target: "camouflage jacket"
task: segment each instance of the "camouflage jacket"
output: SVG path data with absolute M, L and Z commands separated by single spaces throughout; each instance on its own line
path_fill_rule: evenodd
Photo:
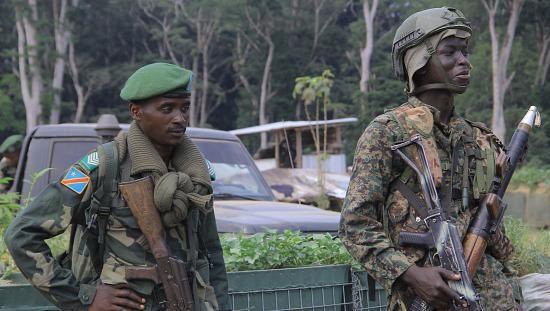
M 421 135 L 427 146 L 427 156 L 435 178 L 440 199 L 450 196 L 450 206 L 444 207 L 463 238 L 480 201 L 489 187 L 494 169 L 494 158 L 501 149 L 501 145 L 493 134 L 481 125 L 453 115 L 448 125 L 438 123 L 438 111 L 412 96 L 408 102 L 375 118 L 360 137 L 356 149 L 351 179 L 341 214 L 340 235 L 345 246 L 355 259 L 359 261 L 372 277 L 390 292 L 389 310 L 398 310 L 410 304 L 413 298 L 412 291 L 407 289 L 397 280 L 412 264 L 425 265 L 426 250 L 413 247 L 401 247 L 397 244 L 399 234 L 402 230 L 416 232 L 427 231 L 426 226 L 402 194 L 392 187 L 392 182 L 398 178 L 416 193 L 420 191 L 416 176 L 400 157 L 393 154 L 389 146 L 410 139 L 413 133 Z M 498 243 L 492 240 L 477 272 L 474 283 L 479 291 L 484 305 L 488 302 L 499 306 L 497 310 L 507 310 L 515 307 L 512 292 L 514 288 L 517 300 L 521 300 L 518 282 L 509 282 L 504 273 L 507 269 L 495 257 L 503 261 L 512 253 L 511 243 L 504 234 L 500 234 Z M 451 154 L 458 147 L 458 165 L 451 179 Z M 462 188 L 467 188 L 468 196 L 467 205 L 463 204 Z M 428 113 L 411 114 L 413 110 Z
M 89 155 L 74 165 L 61 176 L 60 180 L 47 186 L 33 201 L 29 206 L 21 211 L 10 225 L 5 235 L 5 241 L 17 265 L 26 278 L 47 298 L 54 304 L 64 310 L 86 310 L 93 301 L 98 283 L 113 284 L 126 283 L 148 300 L 145 310 L 151 310 L 155 305 L 154 283 L 147 281 L 126 282 L 124 275 L 124 267 L 128 265 L 153 265 L 155 261 L 145 239 L 125 202 L 118 193 L 113 201 L 105 239 L 106 245 L 102 271 L 98 274 L 94 270 L 86 243 L 85 232 L 80 225 L 76 231 L 75 241 L 72 253 L 72 263 L 70 267 L 63 264 L 59 258 L 54 258 L 45 240 L 63 233 L 71 223 L 74 217 L 84 210 L 87 218 L 91 217 L 89 211 L 93 195 L 102 183 L 97 166 L 86 161 Z M 209 305 L 205 310 L 230 310 L 227 279 L 222 250 L 218 235 L 213 208 L 208 214 L 201 213 L 199 229 L 199 255 L 197 265 L 198 294 L 202 301 L 209 296 L 214 298 L 218 306 Z M 175 238 L 173 232 L 167 231 L 167 243 L 172 255 L 187 260 L 187 251 L 182 242 Z M 75 173 L 72 169 L 76 169 L 85 176 L 75 176 L 89 180 L 80 194 L 65 186 L 67 175 Z M 120 171 L 118 182 L 130 179 L 125 172 L 130 164 L 127 156 L 119 165 Z M 90 155 L 98 154 L 94 151 Z

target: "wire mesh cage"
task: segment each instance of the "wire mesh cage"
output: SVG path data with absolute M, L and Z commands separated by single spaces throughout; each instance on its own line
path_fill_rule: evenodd
M 286 311 L 295 310 L 320 311 L 386 310 L 386 292 L 380 287 L 376 286 L 374 300 L 369 300 L 367 276 L 366 272 L 351 272 L 348 265 L 309 267 L 305 268 L 240 272 L 236 274 L 230 274 L 230 297 L 233 310 L 269 311 L 274 310 Z

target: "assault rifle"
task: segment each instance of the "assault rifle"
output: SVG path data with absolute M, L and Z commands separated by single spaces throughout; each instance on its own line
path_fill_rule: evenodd
M 507 148 L 507 154 L 501 153 L 496 161 L 496 168 L 490 191 L 485 197 L 468 229 L 463 245 L 469 273 L 470 276 L 473 277 L 487 247 L 487 241 L 490 235 L 496 233 L 502 221 L 507 205 L 503 200 L 503 198 L 516 167 L 523 157 L 525 153 L 530 131 L 535 127 L 539 127 L 541 123 L 540 115 L 535 106 L 531 106 L 526 114 L 517 127 Z
M 422 212 L 418 211 L 417 214 L 425 214 L 424 221 L 429 231 L 424 233 L 415 233 L 402 231 L 399 236 L 399 244 L 425 248 L 428 249 L 428 259 L 432 266 L 439 266 L 460 275 L 460 281 L 448 281 L 449 287 L 458 293 L 461 301 L 455 303 L 453 310 L 483 310 L 471 278 L 468 274 L 461 238 L 455 225 L 448 220 L 441 205 L 422 141 L 420 135 L 415 135 L 408 141 L 392 145 L 391 149 L 399 155 L 416 173 L 422 189 L 422 196 L 425 202 L 426 211 Z M 410 311 L 433 310 L 432 306 L 417 296 L 409 308 Z M 411 145 L 416 147 L 420 162 L 420 167 L 400 149 Z
M 168 250 L 165 240 L 165 231 L 152 197 L 154 187 L 152 177 L 148 176 L 140 179 L 128 182 L 120 183 L 119 187 L 128 205 L 140 228 L 147 240 L 157 263 L 154 267 L 142 266 L 134 266 L 126 267 L 126 279 L 145 279 L 150 280 L 158 284 L 162 283 L 167 300 L 168 305 L 166 310 L 173 311 L 194 311 L 198 310 L 198 306 L 194 302 L 193 295 L 187 274 L 186 263 L 179 259 L 169 256 Z

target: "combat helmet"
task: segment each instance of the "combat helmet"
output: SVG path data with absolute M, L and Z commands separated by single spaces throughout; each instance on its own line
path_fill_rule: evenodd
M 404 61 L 405 54 L 407 50 L 424 42 L 428 38 L 438 33 L 448 29 L 457 29 L 465 31 L 470 34 L 472 33 L 471 28 L 464 15 L 460 10 L 450 7 L 428 9 L 418 12 L 408 17 L 399 27 L 396 31 L 392 47 L 392 60 L 394 72 L 398 79 L 406 81 L 408 79 Z M 435 47 L 431 47 L 430 56 L 435 52 Z

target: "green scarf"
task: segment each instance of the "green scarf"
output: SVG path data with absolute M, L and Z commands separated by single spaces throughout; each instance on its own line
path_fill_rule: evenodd
M 181 224 L 186 217 L 189 208 L 199 208 L 204 214 L 212 209 L 212 189 L 206 161 L 197 147 L 188 136 L 184 135 L 182 141 L 174 150 L 170 163 L 176 172 L 169 172 L 168 168 L 151 142 L 135 122 L 132 122 L 127 134 L 122 132 L 114 139 L 117 143 L 119 152 L 119 160 L 121 161 L 128 155 L 131 161 L 131 175 L 151 175 L 155 181 L 154 199 L 165 226 L 171 228 Z

